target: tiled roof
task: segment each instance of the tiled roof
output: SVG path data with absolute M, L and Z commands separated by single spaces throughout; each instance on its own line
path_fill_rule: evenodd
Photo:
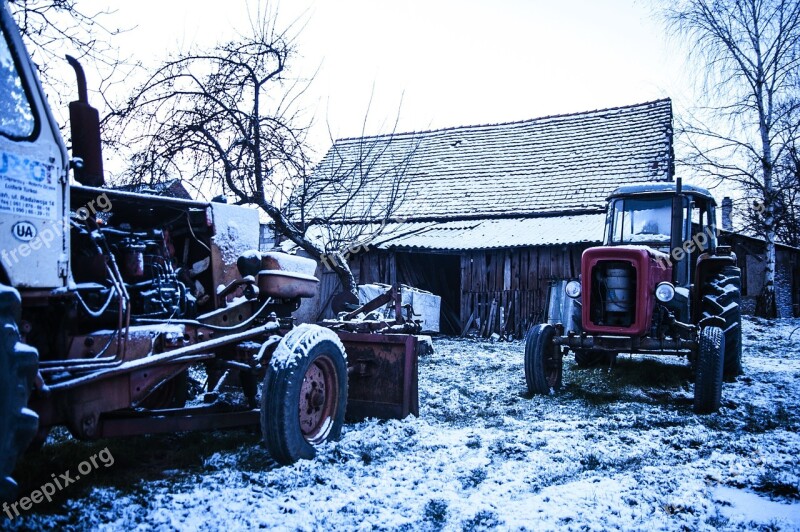
M 317 177 L 328 175 L 336 169 L 354 169 L 361 157 L 361 167 L 380 177 L 347 201 L 348 187 L 346 180 L 337 192 L 322 194 L 307 212 L 325 217 L 347 202 L 347 212 L 360 217 L 368 211 L 380 213 L 380 196 L 388 190 L 396 172 L 404 163 L 408 187 L 403 201 L 393 216 L 409 220 L 436 220 L 527 216 L 598 211 L 604 208 L 606 196 L 619 185 L 672 179 L 672 104 L 668 99 L 624 107 L 540 118 L 512 123 L 461 127 L 422 132 L 337 140 L 315 170 Z

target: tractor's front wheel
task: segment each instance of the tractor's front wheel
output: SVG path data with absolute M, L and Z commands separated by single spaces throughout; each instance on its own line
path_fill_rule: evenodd
M 720 327 L 704 327 L 701 331 L 699 337 L 699 349 L 696 361 L 695 374 L 694 412 L 698 414 L 707 414 L 715 412 L 720 409 L 725 346 L 725 335 Z
M 19 334 L 16 322 L 20 314 L 21 298 L 15 289 L 0 285 L 0 501 L 11 501 L 16 495 L 16 483 L 10 476 L 18 458 L 26 449 L 37 431 L 38 423 L 38 415 L 27 408 L 28 399 L 33 388 L 38 364 L 38 353 L 34 348 L 19 342 Z
M 555 330 L 553 326 L 548 324 L 540 324 L 531 327 L 526 336 L 525 355 L 524 364 L 526 381 L 529 393 L 545 395 L 550 394 L 551 390 L 558 390 L 561 386 L 563 369 L 561 349 L 552 342 L 555 335 Z
M 334 332 L 315 325 L 303 324 L 289 332 L 280 342 L 271 359 L 262 390 L 261 424 L 264 441 L 271 455 L 280 463 L 291 464 L 300 459 L 311 459 L 316 455 L 315 446 L 327 441 L 339 439 L 341 433 L 347 402 L 347 368 L 345 350 L 338 337 Z

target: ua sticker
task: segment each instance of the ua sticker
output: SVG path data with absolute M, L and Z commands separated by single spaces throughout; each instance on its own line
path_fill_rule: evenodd
M 15 238 L 24 242 L 27 242 L 31 240 L 36 236 L 37 232 L 35 225 L 30 222 L 24 221 L 20 221 L 12 226 L 12 233 Z

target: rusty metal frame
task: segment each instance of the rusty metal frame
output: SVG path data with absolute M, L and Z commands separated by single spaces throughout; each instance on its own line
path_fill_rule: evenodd
M 349 391 L 348 396 L 347 419 L 358 420 L 370 417 L 386 419 L 402 419 L 411 414 L 419 416 L 418 381 L 418 354 L 419 344 L 417 336 L 404 334 L 370 334 L 336 331 L 348 354 Z
M 115 413 L 103 415 L 100 420 L 100 426 L 97 437 L 115 437 L 145 434 L 168 433 L 178 431 L 211 430 L 244 427 L 260 424 L 260 409 L 242 409 L 222 408 L 216 405 L 209 407 L 167 409 L 157 410 L 158 416 L 146 415 L 130 412 L 123 415 Z
M 571 334 L 566 336 L 557 336 L 552 340 L 555 345 L 564 346 L 572 350 L 579 350 L 590 349 L 617 352 L 676 355 L 684 355 L 696 349 L 699 343 L 694 339 L 689 339 L 666 337 L 661 339 L 646 337 L 613 336 L 608 335 Z
M 168 363 L 186 363 L 200 360 L 197 356 L 202 354 L 202 358 L 213 358 L 213 351 L 222 347 L 247 340 L 278 331 L 280 326 L 277 322 L 271 322 L 261 326 L 241 332 L 183 347 L 147 357 L 126 362 L 116 367 L 92 373 L 52 385 L 48 388 L 51 393 L 72 389 L 119 375 L 154 367 Z
M 380 295 L 356 309 L 344 315 L 342 319 L 346 321 L 354 319 L 360 314 L 366 314 L 383 306 L 388 303 L 393 303 L 395 308 L 395 323 L 400 324 L 404 323 L 401 311 L 401 300 L 400 293 L 396 285 L 392 285 L 384 294 Z

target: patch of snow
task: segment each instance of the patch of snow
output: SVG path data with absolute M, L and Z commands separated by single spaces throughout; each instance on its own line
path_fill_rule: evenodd
M 209 435 L 197 469 L 179 469 L 169 461 L 157 474 L 139 475 L 141 464 L 118 462 L 110 471 L 137 475 L 133 485 L 107 487 L 98 475 L 95 488 L 71 487 L 63 492 L 70 498 L 53 508 L 35 507 L 34 512 L 12 521 L 0 521 L 0 528 L 202 529 L 363 530 L 509 529 L 514 530 L 635 530 L 798 529 L 800 469 L 800 331 L 800 320 L 746 320 L 743 325 L 745 375 L 723 386 L 723 405 L 718 413 L 699 417 L 692 412 L 692 377 L 685 361 L 674 357 L 619 357 L 616 368 L 579 369 L 570 355 L 565 359 L 564 386 L 555 395 L 527 397 L 523 369 L 523 343 L 435 337 L 433 353 L 419 358 L 420 417 L 386 421 L 371 420 L 345 425 L 341 440 L 319 446 L 316 458 L 281 467 L 272 462 L 249 431 Z M 183 443 L 197 436 L 166 435 L 130 439 L 130 443 L 110 440 L 113 445 L 151 446 L 154 451 L 179 453 Z M 70 456 L 91 443 L 68 441 L 49 450 L 57 456 Z M 275 354 L 282 364 L 296 363 L 298 350 L 282 345 Z M 293 330 L 292 345 L 301 344 L 310 326 Z
M 796 529 L 800 529 L 800 502 L 786 503 L 772 501 L 755 493 L 725 486 L 717 486 L 712 493 L 714 501 L 721 504 L 721 513 L 730 519 L 767 525 L 778 523 Z

